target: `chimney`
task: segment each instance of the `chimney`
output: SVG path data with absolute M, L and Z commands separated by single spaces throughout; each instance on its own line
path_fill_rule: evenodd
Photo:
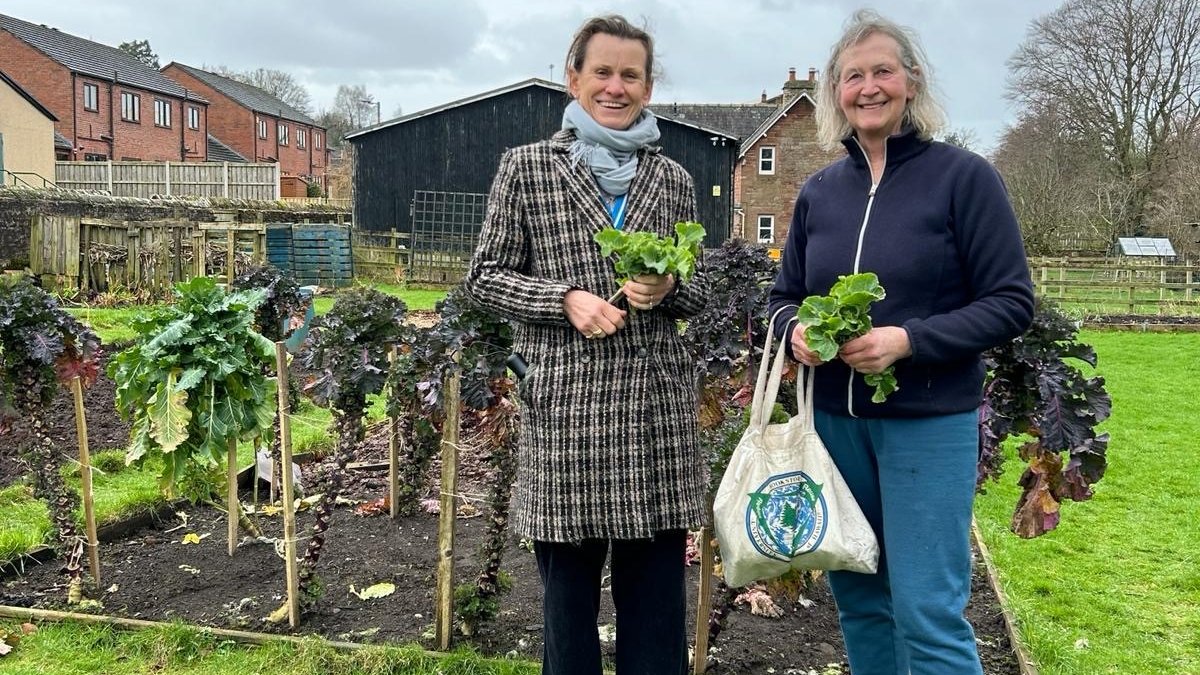
M 760 102 L 762 103 L 766 103 L 767 101 L 767 93 L 765 89 L 761 92 L 761 97 Z
M 791 66 L 788 70 L 789 75 L 788 80 L 790 82 L 794 82 L 796 79 L 796 68 Z
M 816 82 L 817 69 L 810 67 L 808 71 L 808 82 Z

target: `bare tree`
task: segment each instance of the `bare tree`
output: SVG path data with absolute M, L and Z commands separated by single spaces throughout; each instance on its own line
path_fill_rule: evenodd
M 961 148 L 974 151 L 978 143 L 978 137 L 973 129 L 965 127 L 961 127 L 952 129 L 946 132 L 941 140 L 948 144 Z
M 1171 135 L 1189 133 L 1200 125 L 1200 0 L 1067 0 L 1060 8 L 1033 23 L 1025 41 L 1010 59 L 1009 97 L 1035 116 L 1052 111 L 1067 135 L 1095 140 L 1116 183 L 1095 191 L 1097 206 L 1119 221 L 1112 224 L 1121 233 L 1134 233 L 1144 226 L 1148 203 L 1163 178 Z
M 261 89 L 283 101 L 294 108 L 306 114 L 312 114 L 312 107 L 311 98 L 305 86 L 295 79 L 291 74 L 279 70 L 264 68 L 258 68 L 254 70 L 237 71 L 224 66 L 217 66 L 211 71 L 223 76 Z

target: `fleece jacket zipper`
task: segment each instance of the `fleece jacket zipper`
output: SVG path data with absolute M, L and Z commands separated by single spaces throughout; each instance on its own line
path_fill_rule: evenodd
M 860 264 L 864 240 L 874 200 L 879 183 L 877 182 L 872 181 L 868 195 L 868 200 L 858 236 L 852 274 L 858 274 L 860 270 Z M 851 367 L 849 374 L 847 389 L 847 409 L 851 417 L 857 417 L 854 410 L 853 393 L 853 384 L 855 372 Z M 863 154 L 867 164 L 869 175 L 871 171 L 871 165 L 869 155 L 856 138 L 856 143 Z M 885 139 L 884 146 L 884 170 L 886 170 L 886 159 L 887 145 Z M 880 183 L 884 174 L 880 173 Z

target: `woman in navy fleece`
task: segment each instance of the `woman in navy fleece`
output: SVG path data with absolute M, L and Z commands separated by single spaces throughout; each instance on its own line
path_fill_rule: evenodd
M 848 155 L 809 177 L 797 198 L 781 271 L 771 292 L 770 311 L 797 305 L 808 295 L 826 294 L 839 275 L 875 271 L 888 295 L 870 311 L 875 329 L 844 345 L 836 359 L 825 364 L 808 348 L 793 311 L 781 312 L 776 328 L 796 360 L 815 368 L 816 427 L 875 531 L 883 550 L 879 571 L 873 576 L 844 571 L 829 574 L 854 675 L 965 675 L 982 673 L 972 629 L 962 614 L 970 593 L 970 527 L 978 453 L 978 416 L 985 370 L 979 354 L 1021 334 L 1032 321 L 1033 294 L 1019 228 L 999 175 L 987 161 L 971 152 L 931 140 L 944 123 L 940 107 L 931 95 L 928 65 L 914 34 L 868 10 L 856 13 L 832 53 L 818 90 L 816 114 L 820 139 L 828 149 L 843 144 Z M 883 403 L 875 404 L 861 374 L 879 372 L 893 364 L 900 388 Z

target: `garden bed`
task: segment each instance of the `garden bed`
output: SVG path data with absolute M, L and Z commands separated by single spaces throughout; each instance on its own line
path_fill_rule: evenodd
M 101 548 L 103 613 L 149 620 L 179 620 L 207 626 L 276 632 L 287 630 L 261 620 L 282 603 L 284 568 L 272 545 L 244 542 L 231 559 L 226 553 L 224 513 L 204 506 L 187 508 L 188 526 L 168 531 L 183 523 L 178 517 L 137 529 Z M 339 641 L 418 643 L 431 647 L 436 564 L 437 516 L 425 513 L 393 522 L 386 515 L 363 517 L 347 505 L 338 509 L 318 568 L 325 590 L 315 612 L 305 617 L 297 634 L 316 634 Z M 830 664 L 846 665 L 834 604 L 823 580 L 804 592 L 811 604 L 776 597 L 785 615 L 777 620 L 753 615 L 743 606 L 732 613 L 714 651 L 713 673 L 820 672 Z M 501 615 L 470 638 L 455 637 L 486 654 L 537 660 L 542 648 L 541 590 L 534 557 L 510 537 L 502 567 L 512 578 L 513 590 L 501 599 Z M 999 606 L 981 560 L 976 566 L 973 598 L 968 610 L 988 675 L 1020 673 Z M 0 605 L 69 610 L 57 564 L 28 567 L 25 576 L 8 578 L 0 589 Z M 457 521 L 456 584 L 473 578 L 478 571 L 477 553 L 486 524 L 483 517 L 460 517 Z M 380 496 L 384 473 L 355 472 L 345 495 L 354 501 L 369 501 Z M 396 593 L 376 600 L 362 601 L 349 592 L 385 581 L 396 585 Z M 279 515 L 258 519 L 268 537 L 279 537 L 283 531 Z M 386 445 L 378 433 L 369 438 L 365 460 L 379 458 Z M 614 624 L 610 593 L 603 595 L 599 625 Z M 689 567 L 689 607 L 694 607 L 699 566 Z M 184 545 L 181 538 L 188 532 L 206 536 L 198 544 Z M 464 456 L 464 473 L 478 475 L 478 462 Z M 465 494 L 485 491 L 473 479 L 461 487 Z M 299 514 L 301 537 L 307 535 L 308 511 Z M 310 476 L 322 473 L 318 467 L 310 467 Z M 689 609 L 689 631 L 695 612 Z

